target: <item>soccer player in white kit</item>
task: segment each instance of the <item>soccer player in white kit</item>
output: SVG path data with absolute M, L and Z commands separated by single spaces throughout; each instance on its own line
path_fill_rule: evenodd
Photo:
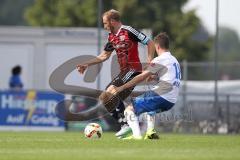
M 167 33 L 161 33 L 156 36 L 154 40 L 156 52 L 157 52 L 158 56 L 152 60 L 150 64 L 147 69 L 127 83 L 119 87 L 110 86 L 107 91 L 113 94 L 118 93 L 139 83 L 152 76 L 156 76 L 158 80 L 156 84 L 150 89 L 152 90 L 147 91 L 143 94 L 137 97 L 132 99 L 132 104 L 126 107 L 124 113 L 127 119 L 127 121 L 133 132 L 133 135 L 125 138 L 126 139 L 142 139 L 138 120 L 138 116 L 143 113 L 148 112 L 154 112 L 158 113 L 170 110 L 176 102 L 178 97 L 180 84 L 181 75 L 180 66 L 176 58 L 170 53 L 169 48 L 169 39 Z M 144 139 L 147 139 L 147 133 Z

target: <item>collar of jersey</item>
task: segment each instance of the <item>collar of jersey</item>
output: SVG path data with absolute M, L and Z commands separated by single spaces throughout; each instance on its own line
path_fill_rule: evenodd
M 170 51 L 165 51 L 167 52 L 164 52 L 160 55 L 162 55 L 166 54 L 171 55 Z
M 117 36 L 120 32 L 123 26 L 122 24 L 119 29 L 115 35 Z
M 168 55 L 166 54 L 171 55 L 171 52 L 169 51 L 165 52 L 164 52 L 159 56 L 157 57 L 163 57 L 163 55 Z

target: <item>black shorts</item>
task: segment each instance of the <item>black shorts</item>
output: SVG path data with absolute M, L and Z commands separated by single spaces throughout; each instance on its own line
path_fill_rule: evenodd
M 107 85 L 106 89 L 111 85 L 117 86 L 117 87 L 121 86 L 126 83 L 133 79 L 133 78 L 141 73 L 142 72 L 137 72 L 134 70 L 128 70 L 130 71 L 121 72 Z M 120 102 L 121 101 L 125 100 L 132 92 L 135 86 L 127 89 L 126 89 L 119 93 L 106 103 L 105 106 L 109 112 L 113 111 L 118 105 Z

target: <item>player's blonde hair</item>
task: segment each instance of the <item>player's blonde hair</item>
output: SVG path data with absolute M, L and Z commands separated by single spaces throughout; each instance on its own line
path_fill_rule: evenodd
M 119 22 L 120 20 L 120 12 L 116 11 L 118 10 L 111 9 L 103 13 L 103 17 L 106 16 L 107 16 L 108 20 L 112 20 L 111 19 Z

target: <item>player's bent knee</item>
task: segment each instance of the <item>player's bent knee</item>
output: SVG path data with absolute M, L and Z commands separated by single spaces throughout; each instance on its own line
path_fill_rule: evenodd
M 110 99 L 109 93 L 105 92 L 101 92 L 103 93 L 99 96 L 99 100 L 103 102 L 103 103 L 107 101 L 109 100 L 107 99 Z
M 99 99 L 107 110 L 109 112 L 113 112 L 111 111 L 115 110 L 119 103 L 119 98 L 108 92 L 103 92 L 99 97 Z

